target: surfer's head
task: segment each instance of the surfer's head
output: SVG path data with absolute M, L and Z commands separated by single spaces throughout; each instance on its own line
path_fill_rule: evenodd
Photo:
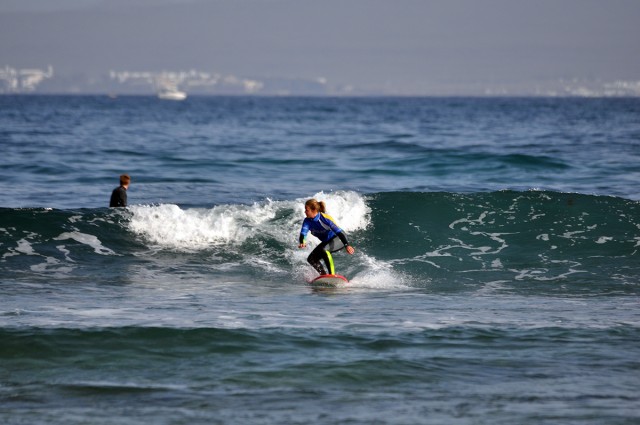
M 320 201 L 320 202 L 315 199 L 310 199 L 305 202 L 305 213 L 308 218 L 312 218 L 316 216 L 319 212 L 322 213 L 326 212 L 326 207 L 324 202 Z
M 122 174 L 121 176 L 120 174 L 120 185 L 123 186 L 127 186 L 129 185 L 131 180 L 130 176 L 126 174 Z

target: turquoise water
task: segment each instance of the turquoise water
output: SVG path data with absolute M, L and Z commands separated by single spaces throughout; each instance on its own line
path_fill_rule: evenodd
M 0 182 L 0 379 L 0 422 L 10 424 L 266 423 L 629 424 L 640 421 L 640 312 L 640 191 L 640 99 L 469 99 L 193 98 L 176 103 L 147 98 L 0 96 Z M 335 254 L 336 269 L 352 281 L 336 289 L 312 288 L 306 282 L 315 275 L 296 242 L 303 215 L 303 201 L 310 197 L 323 199 L 356 248 L 356 255 Z M 133 175 L 127 210 L 107 209 L 109 195 L 122 171 Z

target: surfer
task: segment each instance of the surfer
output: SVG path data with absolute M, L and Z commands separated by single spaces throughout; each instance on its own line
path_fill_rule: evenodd
M 120 177 L 120 186 L 114 189 L 111 196 L 110 201 L 110 207 L 127 207 L 127 191 L 131 180 L 130 176 L 126 174 L 122 174 Z
M 310 198 L 305 204 L 305 213 L 306 217 L 303 222 L 299 240 L 299 248 L 306 248 L 306 237 L 309 232 L 320 240 L 321 243 L 312 251 L 306 260 L 322 275 L 327 274 L 321 262 L 322 260 L 326 264 L 329 274 L 335 274 L 335 270 L 331 253 L 338 251 L 344 248 L 349 255 L 353 254 L 356 250 L 349 243 L 345 233 L 338 227 L 333 218 L 326 213 L 325 203 Z

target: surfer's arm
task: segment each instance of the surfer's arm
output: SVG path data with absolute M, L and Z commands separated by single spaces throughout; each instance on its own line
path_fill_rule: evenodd
M 349 243 L 345 233 L 342 231 L 341 231 L 337 233 L 337 235 L 342 242 L 345 246 L 349 246 Z
M 340 239 L 343 244 L 344 244 L 346 252 L 349 254 L 354 254 L 355 250 L 349 243 L 346 235 L 344 231 L 340 231 L 337 235 Z
M 306 247 L 306 237 L 309 231 L 309 226 L 305 219 L 303 223 L 302 228 L 300 232 L 299 239 L 299 248 L 303 248 Z

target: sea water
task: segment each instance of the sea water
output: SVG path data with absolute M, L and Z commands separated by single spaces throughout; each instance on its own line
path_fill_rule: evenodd
M 305 424 L 634 424 L 640 421 L 640 99 L 466 98 L 313 98 L 193 97 L 181 102 L 162 101 L 151 97 L 1 96 L 0 111 L 0 424 L 253 424 L 276 423 Z M 350 284 L 330 289 L 309 287 L 315 271 L 305 262 L 311 248 L 296 248 L 306 198 L 322 199 L 357 251 L 354 255 L 334 253 L 337 271 L 350 279 Z M 127 209 L 107 209 L 110 194 L 122 172 L 132 176 Z

